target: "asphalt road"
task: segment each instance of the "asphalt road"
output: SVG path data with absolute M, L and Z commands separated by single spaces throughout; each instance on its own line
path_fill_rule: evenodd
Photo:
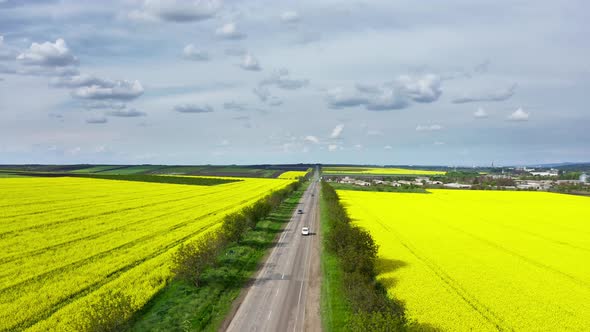
M 321 324 L 319 310 L 320 278 L 320 265 L 319 256 L 320 252 L 319 229 L 319 185 L 316 172 L 314 179 L 302 197 L 296 210 L 286 226 L 264 264 L 259 271 L 228 326 L 227 331 L 282 331 L 286 332 L 297 331 L 321 331 Z M 303 226 L 310 227 L 311 234 L 307 236 L 300 234 Z M 304 214 L 296 213 L 300 208 Z

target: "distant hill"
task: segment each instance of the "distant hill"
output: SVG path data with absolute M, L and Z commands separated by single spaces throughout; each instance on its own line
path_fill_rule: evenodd
M 566 171 L 586 171 L 584 172 L 590 171 L 590 162 L 565 162 L 561 163 L 556 163 L 544 164 L 530 165 L 527 167 L 542 168 L 554 168 Z

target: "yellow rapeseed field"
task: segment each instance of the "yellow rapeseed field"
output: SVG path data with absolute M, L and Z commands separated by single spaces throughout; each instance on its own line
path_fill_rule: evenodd
M 447 173 L 443 171 L 419 170 L 410 169 L 394 168 L 375 168 L 353 167 L 325 167 L 327 168 L 322 168 L 322 172 L 328 175 L 331 174 L 356 174 L 379 175 L 442 175 Z
M 339 196 L 355 223 L 369 230 L 379 245 L 378 277 L 388 289 L 390 295 L 403 301 L 412 320 L 448 331 L 486 331 L 505 330 L 528 331 L 590 331 L 590 198 L 540 192 L 431 190 L 431 194 L 338 191 Z
M 308 172 L 309 171 L 288 171 L 279 175 L 278 179 L 291 179 L 295 180 L 305 176 Z
M 210 186 L 182 185 L 76 178 L 0 178 L 0 330 L 66 331 L 70 323 L 79 319 L 80 309 L 100 298 L 102 294 L 114 289 L 132 297 L 134 309 L 139 309 L 172 277 L 169 269 L 170 255 L 179 244 L 214 231 L 220 224 L 222 217 L 256 201 L 272 191 L 283 188 L 293 181 L 272 179 L 247 179 L 243 181 Z

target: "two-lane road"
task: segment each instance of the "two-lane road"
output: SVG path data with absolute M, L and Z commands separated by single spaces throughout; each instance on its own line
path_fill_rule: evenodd
M 319 184 L 317 180 L 318 176 L 316 171 L 314 179 L 302 197 L 296 210 L 280 236 L 275 246 L 256 276 L 228 326 L 227 331 L 237 332 L 250 331 L 321 331 L 321 324 L 319 310 L 320 277 L 319 204 Z M 309 226 L 311 234 L 307 237 L 300 234 L 303 226 Z M 296 213 L 300 208 L 304 214 Z

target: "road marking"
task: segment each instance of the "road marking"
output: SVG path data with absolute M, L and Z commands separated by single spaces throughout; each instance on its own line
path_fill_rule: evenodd
M 304 282 L 303 280 L 301 283 L 299 294 L 298 300 L 297 307 L 299 307 L 301 299 L 302 293 Z
M 271 309 L 267 318 L 267 320 L 270 320 L 272 312 L 272 311 Z

